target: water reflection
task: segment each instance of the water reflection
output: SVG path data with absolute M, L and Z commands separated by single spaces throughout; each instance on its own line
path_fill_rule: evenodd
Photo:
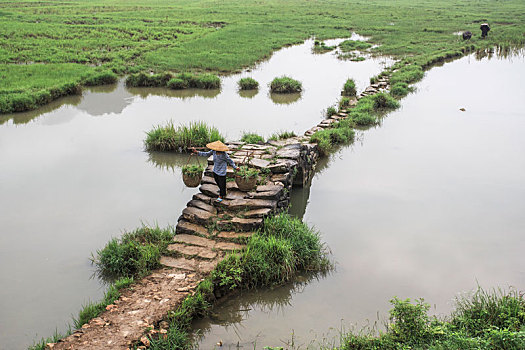
M 286 94 L 282 93 L 270 93 L 269 95 L 273 103 L 278 104 L 285 105 L 292 104 L 300 100 L 301 98 L 301 93 L 290 93 Z
M 176 90 L 164 88 L 127 88 L 128 91 L 134 95 L 139 96 L 144 99 L 150 96 L 154 96 L 171 97 L 181 99 L 181 100 L 192 99 L 196 97 L 202 97 L 206 99 L 212 99 L 217 97 L 221 93 L 221 89 L 188 89 Z
M 193 156 L 190 154 L 184 154 L 172 152 L 148 152 L 148 161 L 153 164 L 157 168 L 166 171 L 175 172 L 179 172 L 181 168 L 185 165 L 190 164 L 206 164 L 206 159 L 200 160 L 198 156 Z
M 239 96 L 250 99 L 254 97 L 258 94 L 259 90 L 257 89 L 253 89 L 255 90 L 239 90 Z

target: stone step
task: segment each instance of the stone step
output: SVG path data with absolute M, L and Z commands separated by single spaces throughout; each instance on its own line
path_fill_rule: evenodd
M 181 220 L 177 223 L 176 230 L 176 234 L 185 234 L 192 235 L 205 236 L 209 236 L 209 234 L 208 229 L 200 225 L 185 220 Z
M 160 263 L 165 266 L 185 270 L 198 272 L 204 274 L 210 273 L 217 265 L 219 261 L 218 259 L 212 260 L 206 260 L 190 259 L 183 257 L 177 258 L 165 256 L 161 256 Z
M 238 244 L 229 242 L 217 242 L 215 246 L 215 248 L 220 250 L 227 251 L 239 251 L 245 249 L 245 245 Z
M 181 243 L 174 243 L 167 246 L 168 251 L 181 254 L 188 257 L 197 257 L 203 259 L 213 259 L 217 257 L 217 252 L 213 251 L 211 248 L 198 246 L 179 244 Z
M 291 174 L 289 173 L 282 173 L 280 174 L 273 174 L 270 178 L 272 182 L 279 182 L 286 186 L 287 185 L 290 183 L 291 183 Z
M 250 198 L 259 199 L 279 199 L 284 193 L 284 188 L 280 188 L 272 190 L 268 191 L 254 192 L 249 192 L 248 195 Z
M 183 218 L 188 221 L 197 224 L 206 226 L 207 225 L 211 223 L 213 219 L 217 216 L 211 213 L 201 209 L 193 207 L 188 207 L 183 210 L 182 215 Z
M 193 199 L 187 203 L 187 206 L 192 207 L 194 207 L 208 212 L 215 215 L 217 214 L 217 209 L 212 205 L 200 200 Z
M 216 186 L 217 186 L 215 180 L 212 176 L 203 176 L 202 182 L 200 183 L 205 184 L 210 184 Z M 226 186 L 228 191 L 229 190 L 238 190 L 238 187 L 235 181 L 227 181 Z
M 259 199 L 236 199 L 230 201 L 221 203 L 226 207 L 231 210 L 237 211 L 242 210 L 249 210 L 262 208 L 266 208 L 275 209 L 277 205 L 277 200 Z
M 215 247 L 216 242 L 213 240 L 198 236 L 186 234 L 178 234 L 174 236 L 174 242 L 179 243 L 187 244 L 204 247 L 210 248 L 210 249 Z
M 212 197 L 210 197 L 201 192 L 194 194 L 192 198 L 193 199 L 199 200 L 201 201 L 208 204 L 213 205 L 216 198 Z
M 272 211 L 270 208 L 262 208 L 258 209 L 255 209 L 247 211 L 241 214 L 246 218 L 263 218 L 269 215 Z
M 252 231 L 262 226 L 263 220 L 262 218 L 243 218 L 235 217 L 230 219 L 217 222 L 217 225 L 220 230 L 227 228 L 233 228 L 237 231 Z
M 255 232 L 244 232 L 226 231 L 222 231 L 218 233 L 217 237 L 227 240 L 228 240 L 251 237 Z

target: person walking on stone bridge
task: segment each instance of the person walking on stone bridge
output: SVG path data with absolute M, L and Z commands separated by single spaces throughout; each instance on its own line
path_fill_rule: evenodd
M 222 202 L 226 195 L 226 183 L 227 165 L 232 166 L 235 170 L 239 169 L 234 162 L 229 156 L 226 152 L 229 150 L 227 146 L 220 141 L 217 141 L 206 144 L 208 145 L 205 146 L 211 150 L 207 152 L 199 152 L 192 148 L 192 152 L 197 154 L 200 156 L 208 156 L 213 155 L 213 161 L 214 165 L 213 170 L 213 174 L 215 181 L 219 188 L 219 196 L 216 200 L 216 202 Z

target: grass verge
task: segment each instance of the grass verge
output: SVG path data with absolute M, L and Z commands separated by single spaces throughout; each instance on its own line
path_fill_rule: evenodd
M 203 122 L 192 122 L 187 125 L 182 125 L 175 127 L 172 121 L 170 121 L 164 126 L 158 126 L 149 131 L 144 142 L 146 150 L 151 151 L 185 151 L 192 147 L 203 147 L 208 143 L 218 140 L 224 141 L 224 138 L 215 127 L 212 127 Z

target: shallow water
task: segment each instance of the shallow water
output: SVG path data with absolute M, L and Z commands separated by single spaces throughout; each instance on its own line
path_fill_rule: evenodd
M 185 205 L 197 190 L 183 187 L 178 168 L 187 161 L 187 157 L 170 154 L 149 154 L 143 151 L 145 132 L 171 118 L 175 124 L 202 119 L 218 127 L 230 139 L 237 139 L 243 130 L 254 131 L 267 136 L 280 130 L 292 130 L 302 133 L 319 121 L 322 109 L 337 102 L 339 92 L 348 77 L 353 77 L 361 89 L 365 87 L 370 76 L 378 74 L 389 60 L 380 58 L 359 62 L 339 61 L 333 53 L 315 55 L 311 53 L 313 43 L 310 39 L 305 44 L 282 49 L 250 71 L 224 78 L 221 91 L 148 89 L 126 89 L 123 83 L 86 90 L 83 95 L 64 98 L 36 111 L 0 116 L 0 220 L 2 229 L 0 235 L 0 311 L 0 348 L 21 349 L 43 336 L 51 336 L 56 329 L 61 333 L 84 302 L 99 300 L 105 288 L 93 275 L 93 269 L 89 260 L 91 253 L 103 247 L 111 237 L 119 237 L 124 230 L 132 230 L 144 223 L 164 225 L 175 223 Z M 299 96 L 269 96 L 267 84 L 276 76 L 286 74 L 302 81 L 305 91 Z M 235 84 L 241 76 L 252 76 L 260 82 L 262 88 L 253 96 L 240 96 Z
M 432 313 L 440 315 L 449 314 L 457 294 L 474 290 L 478 284 L 485 288 L 513 286 L 525 290 L 525 215 L 525 85 L 521 82 L 525 75 L 525 60 L 523 54 L 502 59 L 495 57 L 476 60 L 474 55 L 431 69 L 417 86 L 417 91 L 402 100 L 402 108 L 386 117 L 381 126 L 361 133 L 355 145 L 344 148 L 329 160 L 323 162 L 309 189 L 295 190 L 293 212 L 320 230 L 337 263 L 336 272 L 291 291 L 289 286 L 266 291 L 249 292 L 231 299 L 212 311 L 222 317 L 220 323 L 211 318 L 196 322 L 195 328 L 204 334 L 199 343 L 201 349 L 213 349 L 220 339 L 225 349 L 279 346 L 294 343 L 297 348 L 318 348 L 318 343 L 337 344 L 340 329 L 376 324 L 380 330 L 390 308 L 389 301 L 394 295 L 403 298 L 423 298 L 432 305 Z

